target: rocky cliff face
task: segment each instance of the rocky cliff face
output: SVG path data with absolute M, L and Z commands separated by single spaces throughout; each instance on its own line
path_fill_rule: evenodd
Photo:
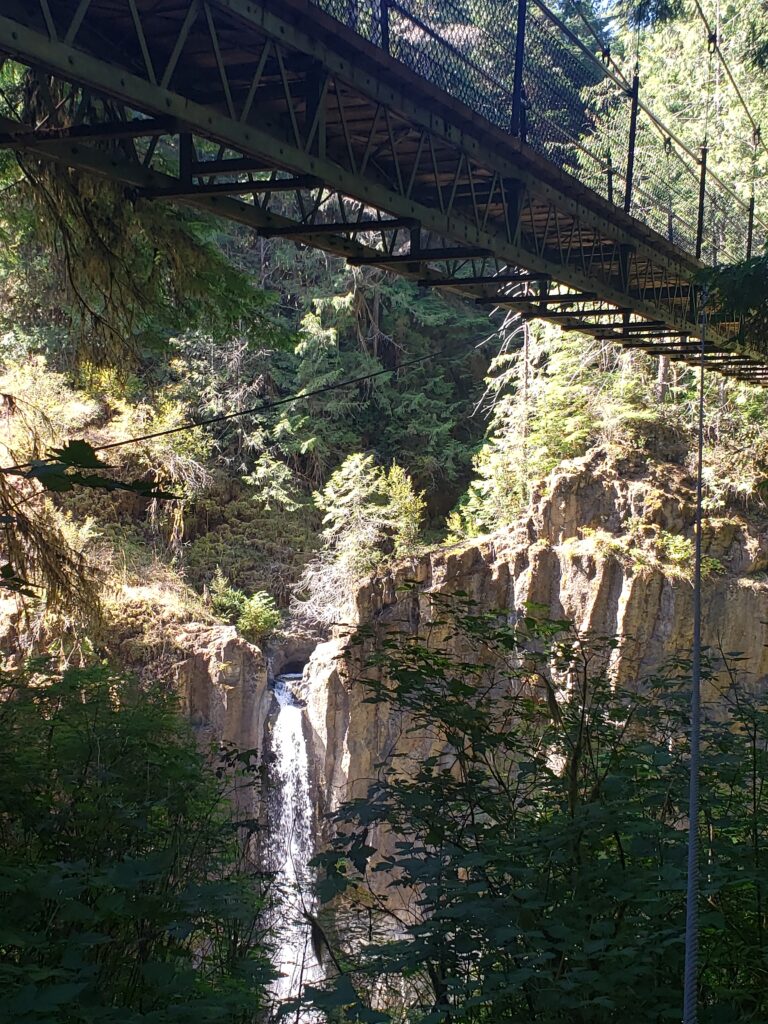
M 269 705 L 267 686 L 267 666 L 261 651 L 238 636 L 235 626 L 203 626 L 192 624 L 180 632 L 175 642 L 191 653 L 174 667 L 176 684 L 182 697 L 185 711 L 201 744 L 206 746 L 213 742 L 234 746 L 241 750 L 261 748 Z
M 368 582 L 358 590 L 352 626 L 365 624 L 416 632 L 432 618 L 432 595 L 466 593 L 483 609 L 505 609 L 514 616 L 530 601 L 544 606 L 551 617 L 572 619 L 578 628 L 625 638 L 611 665 L 618 681 L 632 685 L 656 671 L 668 656 L 689 653 L 692 633 L 692 590 L 690 580 L 694 512 L 692 482 L 679 465 L 650 463 L 641 456 L 610 461 L 604 451 L 597 450 L 556 470 L 534 497 L 530 512 L 514 526 L 470 543 L 437 550 Z M 346 630 L 341 630 L 313 650 L 303 681 L 307 704 L 305 734 L 309 749 L 313 791 L 320 816 L 346 798 L 364 795 L 381 762 L 398 749 L 426 757 L 435 738 L 403 733 L 403 721 L 385 705 L 368 705 L 344 656 Z M 179 626 L 173 647 L 186 653 L 173 670 L 189 716 L 202 743 L 220 742 L 244 749 L 266 750 L 276 705 L 268 684 L 269 666 L 263 653 L 237 636 L 234 627 L 215 625 Z M 768 517 L 731 509 L 708 517 L 703 535 L 706 575 L 703 594 L 704 640 L 710 647 L 744 655 L 739 667 L 757 689 L 768 682 Z M 299 636 L 271 654 L 274 671 L 296 671 L 309 656 L 310 639 Z M 402 589 L 406 581 L 415 581 L 415 588 Z
M 175 645 L 189 653 L 187 657 L 175 664 L 173 671 L 176 686 L 182 698 L 184 709 L 202 749 L 220 746 L 257 752 L 255 756 L 260 757 L 267 740 L 267 723 L 274 699 L 268 687 L 268 667 L 262 652 L 239 636 L 234 626 L 190 624 L 181 629 L 174 638 Z M 263 818 L 263 809 L 254 788 L 237 786 L 233 794 L 239 812 L 250 818 Z
M 694 511 L 692 482 L 678 465 L 653 465 L 640 456 L 611 462 L 603 451 L 597 450 L 556 470 L 533 500 L 531 512 L 514 527 L 465 545 L 439 550 L 368 583 L 357 592 L 355 622 L 416 631 L 432 615 L 430 595 L 467 593 L 484 609 L 506 609 L 513 615 L 531 601 L 545 606 L 552 617 L 571 619 L 581 629 L 625 637 L 612 667 L 618 680 L 630 684 L 641 681 L 673 654 L 690 652 L 692 629 L 692 590 L 690 580 Z M 401 722 L 385 706 L 365 704 L 344 660 L 342 632 L 316 648 L 307 670 L 308 718 L 320 811 L 334 808 L 344 798 L 363 795 L 381 762 L 400 744 L 430 746 L 427 737 L 401 736 Z M 731 510 L 709 517 L 704 529 L 705 577 L 703 598 L 704 640 L 710 647 L 744 654 L 740 666 L 756 688 L 768 682 L 768 523 L 764 517 Z M 415 590 L 402 591 L 407 579 L 418 582 Z

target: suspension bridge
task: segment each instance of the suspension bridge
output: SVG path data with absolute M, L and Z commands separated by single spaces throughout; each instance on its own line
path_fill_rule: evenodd
M 703 342 L 701 272 L 708 266 L 742 261 L 764 246 L 767 228 L 755 213 L 754 197 L 716 171 L 706 135 L 697 148 L 659 119 L 645 102 L 638 74 L 627 77 L 586 18 L 581 32 L 541 0 L 482 0 L 469 6 L 458 0 L 1 0 L 0 54 L 31 69 L 28 101 L 0 118 L 0 147 L 111 179 L 124 187 L 126 199 L 178 202 L 247 225 L 266 237 L 286 237 L 346 258 L 352 265 L 380 267 L 490 308 L 503 306 L 618 345 L 684 361 L 699 361 L 727 375 L 768 385 L 768 340 L 750 336 L 738 318 L 721 311 L 710 317 Z M 760 132 L 745 109 L 744 146 L 761 146 Z M 718 40 L 710 33 L 704 44 L 719 57 Z

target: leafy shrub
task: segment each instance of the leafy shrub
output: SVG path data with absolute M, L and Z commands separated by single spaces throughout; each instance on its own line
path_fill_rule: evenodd
M 59 673 L 38 664 L 33 671 L 0 674 L 0 886 L 2 1024 L 112 1024 L 116 1022 L 212 1024 L 219 1020 L 250 1024 L 259 1019 L 271 970 L 263 943 L 265 896 L 236 836 L 231 816 L 233 789 L 254 786 L 255 773 L 239 768 L 250 760 L 232 751 L 224 752 L 216 773 L 209 770 L 167 687 L 156 683 L 140 686 L 103 668 Z
M 281 616 L 273 598 L 267 591 L 258 591 L 249 597 L 241 590 L 232 586 L 224 575 L 220 567 L 217 568 L 210 586 L 211 602 L 214 612 L 226 621 L 235 625 L 242 636 L 251 642 L 257 643 L 264 639 L 280 625 Z
M 210 586 L 211 603 L 214 613 L 231 624 L 235 624 L 243 613 L 247 602 L 246 595 L 240 590 L 232 586 L 227 579 L 218 565 Z
M 264 591 L 260 591 L 245 599 L 241 613 L 236 623 L 238 630 L 244 638 L 254 643 L 259 643 L 277 629 L 281 621 L 281 615 L 275 604 L 273 597 Z

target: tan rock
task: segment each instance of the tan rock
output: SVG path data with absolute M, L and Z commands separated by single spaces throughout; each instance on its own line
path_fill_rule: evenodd
M 674 654 L 689 655 L 692 637 L 692 594 L 686 552 L 692 549 L 694 506 L 692 482 L 679 465 L 650 463 L 641 455 L 611 461 L 601 449 L 559 467 L 534 497 L 529 514 L 512 527 L 469 543 L 435 551 L 366 583 L 356 595 L 356 624 L 418 632 L 432 617 L 430 595 L 467 594 L 482 609 L 503 609 L 514 617 L 531 601 L 544 606 L 552 618 L 570 618 L 580 630 L 622 636 L 622 647 L 613 655 L 611 668 L 617 680 L 628 685 L 639 684 Z M 339 634 L 317 648 L 307 668 L 309 733 L 316 755 L 314 759 L 319 807 L 333 810 L 343 798 L 363 795 L 384 761 L 399 749 L 421 757 L 434 749 L 435 738 L 404 732 L 404 722 L 390 707 L 364 703 L 365 691 L 344 659 L 345 638 Z M 734 509 L 707 519 L 703 534 L 704 553 L 712 560 L 703 590 L 704 642 L 714 651 L 741 652 L 740 670 L 756 688 L 768 683 L 768 526 L 765 518 Z M 727 683 L 727 674 L 721 671 L 709 696 L 716 699 L 718 687 Z M 415 589 L 404 590 L 407 581 L 415 581 Z

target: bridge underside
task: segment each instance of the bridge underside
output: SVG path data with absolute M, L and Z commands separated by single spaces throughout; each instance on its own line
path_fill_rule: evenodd
M 684 361 L 698 358 L 701 315 L 694 281 L 702 265 L 645 225 L 622 212 L 512 136 L 502 132 L 304 0 L 6 0 L 0 20 L 0 51 L 39 72 L 38 108 L 34 117 L 0 120 L 0 146 L 54 160 L 122 183 L 131 198 L 180 202 L 244 224 L 267 236 L 284 236 L 347 258 L 352 264 L 381 266 L 428 286 L 444 288 L 487 307 L 500 306 L 625 346 Z M 738 341 L 738 322 L 709 324 L 704 359 L 713 370 L 768 385 L 767 355 Z M 70 98 L 97 97 L 99 102 L 61 102 L 68 91 Z

